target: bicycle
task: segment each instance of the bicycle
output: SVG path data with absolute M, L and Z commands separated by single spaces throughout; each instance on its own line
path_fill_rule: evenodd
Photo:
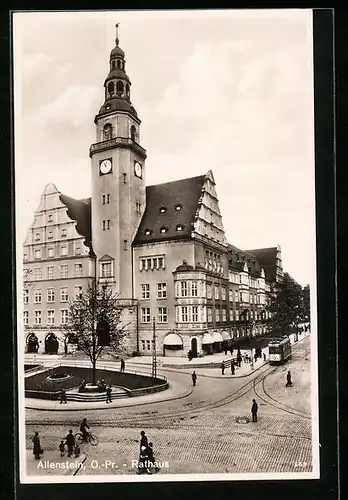
M 75 436 L 75 441 L 76 445 L 79 445 L 83 443 L 84 442 L 89 442 L 92 446 L 96 446 L 98 443 L 98 438 L 90 433 L 88 435 L 87 434 L 85 439 L 84 435 L 81 433 L 83 432 L 78 432 Z

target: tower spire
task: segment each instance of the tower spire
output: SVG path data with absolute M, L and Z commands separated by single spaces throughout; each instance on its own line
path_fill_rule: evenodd
M 115 38 L 116 47 L 120 46 L 119 45 L 119 23 L 118 23 L 115 25 L 116 29 L 116 40 Z

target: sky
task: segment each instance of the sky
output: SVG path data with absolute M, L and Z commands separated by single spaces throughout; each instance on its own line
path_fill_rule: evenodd
M 126 53 L 126 71 L 132 82 L 131 100 L 141 120 L 140 143 L 147 151 L 146 184 L 150 185 L 213 172 L 226 235 L 230 243 L 244 250 L 281 245 L 284 269 L 303 285 L 315 283 L 315 230 L 312 19 L 311 10 L 279 10 L 182 11 L 32 12 L 14 14 L 14 41 L 15 171 L 17 240 L 19 253 L 46 184 L 53 182 L 62 193 L 77 198 L 89 197 L 91 193 L 89 146 L 96 141 L 94 118 L 104 101 L 104 81 L 108 73 L 110 52 L 115 44 L 115 24 L 119 22 L 120 46 Z

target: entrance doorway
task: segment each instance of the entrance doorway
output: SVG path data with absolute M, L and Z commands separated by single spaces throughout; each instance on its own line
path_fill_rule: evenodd
M 57 338 L 54 333 L 51 333 L 46 337 L 45 342 L 45 353 L 48 354 L 57 354 L 58 352 L 59 343 Z
M 192 357 L 195 358 L 197 357 L 197 340 L 196 338 L 192 338 L 191 341 L 191 347 Z
M 39 345 L 37 336 L 33 333 L 28 337 L 27 342 L 27 352 L 30 353 L 34 353 L 34 354 L 38 353 Z

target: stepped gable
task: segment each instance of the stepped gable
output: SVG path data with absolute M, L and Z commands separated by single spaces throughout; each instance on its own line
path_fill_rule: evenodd
M 242 250 L 228 243 L 229 263 L 229 268 L 239 271 L 243 271 L 245 263 L 249 269 L 251 275 L 259 277 L 261 272 L 262 264 L 258 260 L 255 255 L 251 254 L 251 252 Z
M 91 215 L 91 198 L 81 199 L 83 200 L 77 200 L 73 198 L 63 194 L 61 194 L 60 197 L 61 202 L 67 207 L 67 214 L 69 218 L 77 221 L 76 229 L 79 234 L 85 238 L 84 244 L 90 248 L 90 255 L 93 254 L 92 244 Z
M 265 273 L 266 279 L 271 282 L 276 281 L 277 261 L 277 254 L 279 250 L 277 247 L 270 247 L 272 248 L 255 249 L 251 250 L 247 250 L 248 253 L 255 256 L 261 267 L 264 269 Z
M 203 175 L 195 177 L 146 187 L 146 208 L 133 243 L 135 245 L 151 242 L 184 239 L 190 238 L 194 223 L 202 189 L 206 176 Z

